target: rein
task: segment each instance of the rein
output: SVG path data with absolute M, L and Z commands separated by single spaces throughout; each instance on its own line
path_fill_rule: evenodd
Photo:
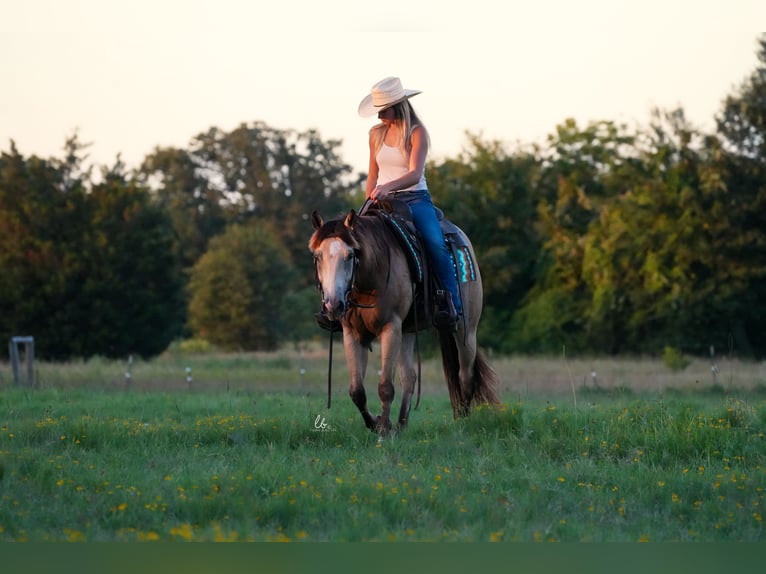
M 333 336 L 334 330 L 330 329 L 329 338 L 330 336 L 329 349 L 328 372 L 327 405 L 327 409 L 331 409 L 332 389 L 332 371 L 333 343 Z
M 417 304 L 415 300 L 416 290 L 416 285 L 413 281 L 412 285 L 413 303 L 413 311 L 415 326 L 415 349 L 417 357 L 417 395 L 414 409 L 417 410 L 419 406 L 421 394 L 421 358 L 418 333 L 419 329 L 417 310 Z

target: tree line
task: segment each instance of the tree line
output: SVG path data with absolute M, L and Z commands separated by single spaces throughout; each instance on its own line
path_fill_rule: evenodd
M 468 133 L 465 150 L 455 157 L 428 163 L 426 176 L 435 202 L 473 239 L 485 285 L 485 309 L 480 330 L 481 344 L 503 353 L 656 353 L 669 346 L 694 354 L 707 354 L 711 348 L 761 358 L 766 350 L 766 35 L 757 40 L 758 67 L 722 102 L 712 134 L 690 125 L 682 110 L 653 110 L 647 126 L 631 127 L 604 119 L 581 126 L 571 119 L 559 124 L 544 144 L 509 146 Z M 118 158 L 112 166 L 89 167 L 86 146 L 74 136 L 65 142 L 63 158 L 24 157 L 13 144 L 0 157 L 0 337 L 35 335 L 39 355 L 47 358 L 155 356 L 176 340 L 197 336 L 225 349 L 272 349 L 285 342 L 306 340 L 318 333 L 312 317 L 319 305 L 307 243 L 312 209 L 331 216 L 362 204 L 364 174 L 355 174 L 339 155 L 340 140 L 325 140 L 315 131 L 278 130 L 257 121 L 226 132 L 214 127 L 194 137 L 186 148 L 157 148 L 130 171 Z

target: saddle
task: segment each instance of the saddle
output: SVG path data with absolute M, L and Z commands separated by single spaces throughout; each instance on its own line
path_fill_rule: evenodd
M 407 331 L 412 331 L 425 324 L 431 324 L 436 292 L 442 289 L 435 273 L 431 273 L 429 262 L 418 232 L 414 225 L 410 208 L 406 202 L 396 199 L 389 199 L 370 206 L 366 213 L 377 216 L 392 229 L 406 255 L 411 275 L 415 285 L 415 299 L 413 306 L 404 322 L 403 328 Z M 448 247 L 459 289 L 462 283 L 476 280 L 476 270 L 467 238 L 460 228 L 446 218 L 440 208 L 435 208 L 444 238 Z

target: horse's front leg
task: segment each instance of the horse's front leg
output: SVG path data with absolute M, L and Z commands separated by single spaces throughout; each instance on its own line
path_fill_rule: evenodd
M 402 390 L 401 404 L 398 422 L 400 429 L 406 427 L 408 421 L 412 397 L 417 379 L 417 374 L 414 365 L 414 353 L 415 333 L 407 333 L 402 335 L 402 339 L 399 365 Z
M 389 434 L 391 429 L 390 413 L 395 394 L 394 385 L 395 370 L 398 363 L 402 340 L 401 321 L 395 320 L 385 325 L 380 334 L 381 356 L 381 374 L 378 386 L 378 392 L 382 407 L 381 413 L 377 426 L 378 433 L 382 436 Z
M 369 413 L 367 406 L 366 393 L 363 384 L 367 366 L 368 358 L 368 350 L 361 345 L 350 333 L 350 329 L 344 329 L 344 347 L 347 364 L 350 376 L 350 385 L 349 394 L 353 402 L 360 412 L 367 428 L 371 430 L 376 430 L 378 419 Z

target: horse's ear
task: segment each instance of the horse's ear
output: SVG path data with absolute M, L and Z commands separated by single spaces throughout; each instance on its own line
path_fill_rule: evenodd
M 319 211 L 314 210 L 311 215 L 312 224 L 315 230 L 316 229 L 317 230 L 321 228 L 323 224 L 323 220 L 321 216 L 318 212 Z
M 347 215 L 345 219 L 344 224 L 347 228 L 352 229 L 357 219 L 357 215 L 354 209 L 351 209 Z

